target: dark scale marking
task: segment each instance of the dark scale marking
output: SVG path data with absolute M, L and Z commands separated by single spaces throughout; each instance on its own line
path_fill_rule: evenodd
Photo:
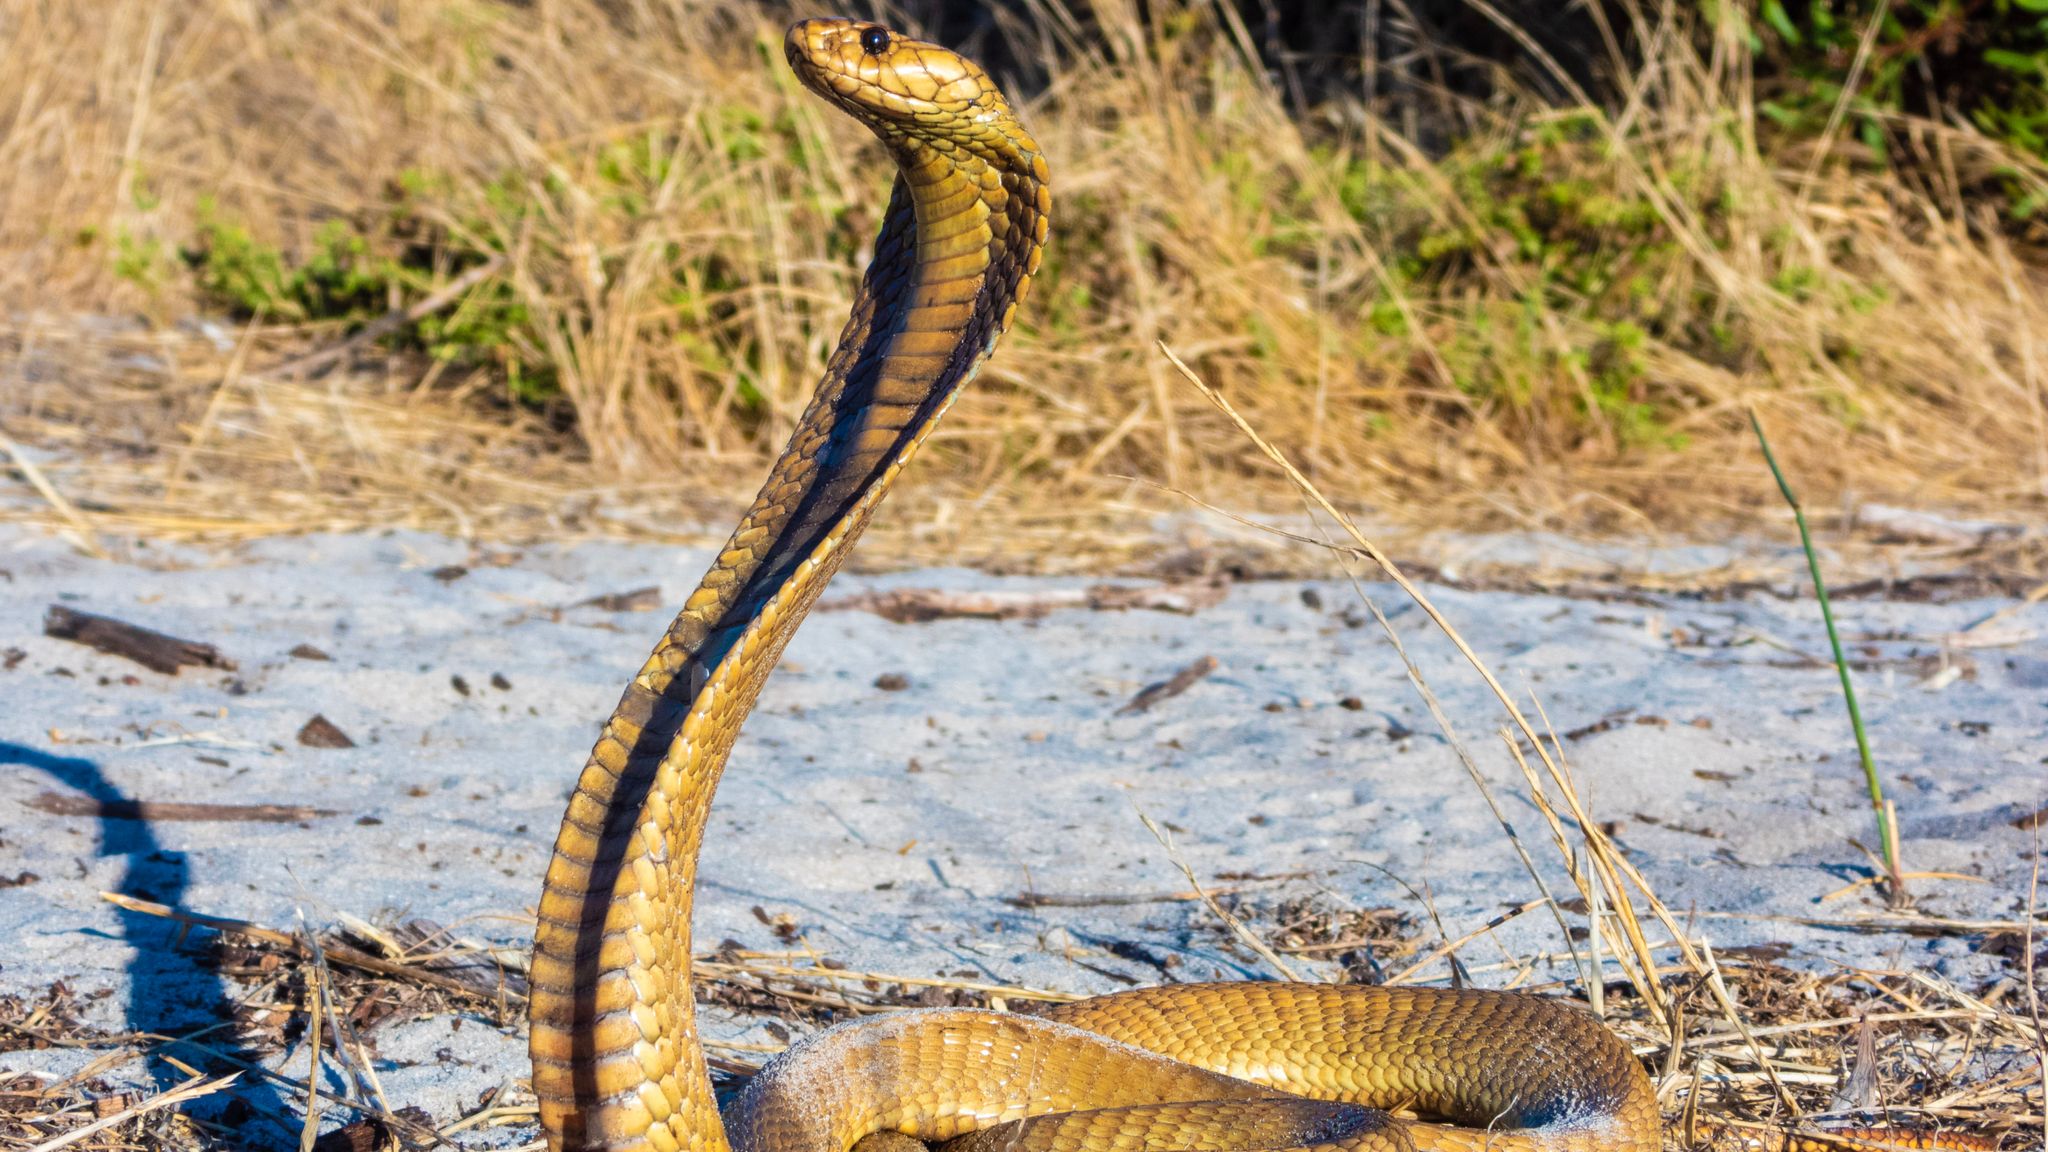
M 978 228 L 979 172 L 993 149 L 1012 148 L 996 160 L 1042 170 L 1042 162 L 995 136 L 958 141 L 946 150 L 919 147 L 914 131 L 855 105 L 860 86 L 830 77 L 812 88 L 867 121 L 898 155 L 901 166 L 869 270 L 821 385 L 752 507 L 687 606 L 620 700 L 577 784 L 544 888 L 534 967 L 536 990 L 556 993 L 533 1001 L 533 1047 L 544 1116 L 568 1146 L 609 1146 L 624 1138 L 609 1105 L 629 1104 L 633 1088 L 617 1074 L 631 1064 L 638 1031 L 625 1007 L 636 1001 L 620 967 L 633 955 L 622 930 L 632 921 L 614 895 L 640 889 L 628 868 L 656 774 L 706 684 L 740 642 L 752 644 L 738 687 L 710 703 L 711 740 L 697 752 L 714 777 L 761 680 L 787 641 L 789 625 L 743 641 L 761 612 L 822 541 L 839 532 L 842 545 L 812 575 L 784 619 L 799 619 L 866 522 L 859 497 L 902 454 L 978 366 L 1012 301 L 992 295 L 987 270 L 1016 292 L 1023 280 L 981 255 L 965 261 L 944 241 Z M 669 937 L 653 942 L 669 981 L 687 979 L 687 916 L 688 892 L 647 892 L 657 916 L 669 920 Z M 939 198 L 923 207 L 942 267 L 918 275 L 914 187 Z M 958 331 L 950 355 L 917 350 L 888 356 L 895 335 L 915 331 Z M 972 298 L 974 308 L 937 316 L 914 302 Z M 702 828 L 685 828 L 678 843 L 646 846 L 694 856 Z M 989 227 L 1000 233 L 1014 223 L 990 198 Z M 1036 237 L 1027 231 L 987 251 L 1006 254 Z

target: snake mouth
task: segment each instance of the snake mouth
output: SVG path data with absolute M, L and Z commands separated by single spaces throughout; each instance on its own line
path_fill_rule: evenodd
M 785 54 L 792 69 L 805 86 L 865 122 L 898 124 L 914 133 L 942 119 L 953 118 L 985 100 L 993 88 L 983 70 L 942 47 L 902 35 L 878 24 L 843 18 L 815 18 L 793 24 L 785 37 Z

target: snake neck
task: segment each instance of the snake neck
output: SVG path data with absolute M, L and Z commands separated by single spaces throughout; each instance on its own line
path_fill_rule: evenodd
M 698 858 L 712 797 L 735 738 L 780 653 L 897 476 L 1006 328 L 1038 265 L 1050 206 L 1045 166 L 1030 138 L 1011 119 L 987 146 L 943 148 L 882 132 L 899 172 L 872 260 L 821 383 L 760 493 L 608 720 L 570 798 L 539 906 L 530 1007 L 534 1085 L 550 1149 L 727 1149 L 697 1029 L 690 980 L 690 922 Z

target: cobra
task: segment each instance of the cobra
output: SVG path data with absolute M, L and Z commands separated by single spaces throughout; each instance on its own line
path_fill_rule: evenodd
M 532 971 L 531 1050 L 542 1123 L 550 1149 L 837 1152 L 888 1133 L 1000 1152 L 1119 1152 L 1126 1149 L 1657 1149 L 1660 1139 L 1654 1091 L 1619 1038 L 1562 1002 L 1498 992 L 1249 983 L 1170 986 L 1085 1000 L 1037 1017 L 964 1009 L 909 1011 L 829 1029 L 768 1066 L 720 1118 L 698 1034 L 691 983 L 690 922 L 698 856 L 714 791 L 741 726 L 788 640 L 907 463 L 1006 331 L 1038 268 L 1051 214 L 1048 166 L 1041 151 L 981 68 L 947 50 L 860 21 L 811 19 L 789 29 L 785 54 L 803 84 L 871 129 L 899 168 L 885 217 L 851 314 L 814 397 L 752 506 L 621 699 L 579 776 L 545 877 Z M 1397 1105 L 1444 1121 L 1396 1120 Z

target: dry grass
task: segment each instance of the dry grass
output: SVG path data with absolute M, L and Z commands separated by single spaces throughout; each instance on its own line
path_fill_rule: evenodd
M 1215 413 L 1179 394 L 1152 347 L 1169 340 L 1346 506 L 1427 523 L 1705 530 L 1768 501 L 1742 414 L 1754 402 L 1770 417 L 1788 467 L 1821 506 L 1848 497 L 2038 512 L 2048 491 L 2048 281 L 2032 253 L 1973 199 L 1993 178 L 2038 187 L 2048 172 L 1962 128 L 1901 121 L 1907 167 L 1883 169 L 1852 142 L 1760 139 L 1749 49 L 1738 27 L 1700 31 L 1688 5 L 1619 29 L 1632 64 L 1615 108 L 1512 97 L 1459 109 L 1476 132 L 1448 155 L 1427 155 L 1401 126 L 1412 112 L 1339 99 L 1295 117 L 1212 6 L 1134 8 L 1098 0 L 1075 35 L 1056 4 L 1011 39 L 1042 48 L 1052 81 L 1024 101 L 1058 179 L 1057 240 L 1020 327 L 932 444 L 890 551 L 1123 554 L 1174 487 L 1239 508 L 1288 500 Z M 56 453 L 50 479 L 102 530 L 178 536 L 397 524 L 490 535 L 665 532 L 743 500 L 804 401 L 843 318 L 887 180 L 878 151 L 796 87 L 779 60 L 780 9 L 747 3 L 254 0 L 49 0 L 0 25 L 0 429 Z M 512 318 L 468 359 L 374 354 L 325 379 L 284 378 L 260 369 L 341 337 L 338 327 L 274 314 L 202 334 L 186 319 L 207 307 L 181 258 L 212 220 L 302 262 L 336 221 L 378 255 L 412 253 L 421 277 L 378 305 L 405 306 L 492 255 L 503 264 L 453 305 L 455 316 Z M 508 370 L 560 388 L 545 413 L 506 404 Z
M 1408 984 L 1468 981 L 1579 998 L 1629 1042 L 1657 1081 L 1671 1145 L 1781 1148 L 1788 1133 L 1855 1152 L 1897 1152 L 1907 1146 L 1841 1136 L 1841 1126 L 1880 1124 L 1958 1150 L 2036 1147 L 2047 1124 L 2042 1095 L 2048 1059 L 2038 1000 L 2044 952 L 2038 890 L 2024 893 L 2011 921 L 1968 921 L 1888 910 L 1827 921 L 1838 930 L 1872 934 L 1874 953 L 1934 934 L 1970 938 L 2003 969 L 1968 988 L 1929 970 L 1826 967 L 1776 944 L 1715 952 L 1695 913 L 1676 917 L 1611 836 L 1579 786 L 1539 702 L 1525 714 L 1437 608 L 1222 396 L 1193 380 L 1225 421 L 1351 541 L 1327 547 L 1341 558 L 1380 563 L 1486 678 L 1513 724 L 1499 733 L 1555 862 L 1502 822 L 1541 896 L 1454 938 L 1439 922 L 1432 945 L 1412 918 L 1385 908 L 1357 908 L 1324 884 L 1322 872 L 1201 877 L 1146 820 L 1193 887 L 1189 891 L 1073 897 L 1074 904 L 1206 903 L 1218 925 L 1204 946 L 1267 962 L 1310 978 Z M 29 1075 L 0 1081 L 0 1144 L 24 1145 L 76 1132 L 81 1148 L 191 1149 L 232 1146 L 221 1124 L 177 1111 L 173 1124 L 147 1125 L 134 1114 L 178 1101 L 116 1092 L 103 1077 L 135 1059 L 197 1056 L 273 1083 L 303 1116 L 319 1107 L 348 1116 L 354 1146 L 332 1133 L 322 1147 L 393 1147 L 498 1126 L 529 1129 L 535 1109 L 516 1078 L 437 1128 L 422 1111 L 385 1097 L 370 1069 L 384 1021 L 462 1013 L 517 1026 L 525 992 L 525 949 L 485 946 L 423 921 L 383 927 L 350 920 L 325 935 L 220 919 L 108 894 L 122 909 L 179 920 L 184 941 L 237 987 L 229 1019 L 186 1036 L 96 1033 L 80 1025 L 62 985 L 34 1004 L 0 998 L 0 1048 L 66 1046 L 96 1053 L 80 1073 L 53 1083 Z M 729 941 L 695 959 L 700 999 L 763 1024 L 774 1043 L 710 1044 L 723 1089 L 742 1083 L 792 1035 L 785 1022 L 811 1027 L 906 1007 L 953 1005 L 1024 1011 L 1077 993 L 947 976 L 929 977 L 848 968 L 808 946 L 797 920 L 755 912 L 783 948 L 756 951 Z M 1469 954 L 1503 922 L 1546 909 L 1558 921 L 1557 950 L 1476 963 Z M 307 1079 L 250 1064 L 304 1042 L 308 1058 L 336 1069 L 349 1090 L 312 1092 Z M 1410 666 L 1415 685 L 1453 745 L 1466 752 L 1419 670 Z M 1067 958 L 1083 968 L 1109 956 L 1069 942 Z M 1562 871 L 1576 895 L 1560 900 L 1542 877 Z M 1026 892 L 1010 902 L 1029 908 L 1064 902 Z M 1475 786 L 1491 793 L 1485 771 L 1471 763 Z M 216 1086 L 194 1070 L 191 1085 Z
M 1822 976 L 1776 965 L 1787 948 L 1752 949 L 1732 963 L 1662 901 L 1595 815 L 1538 700 L 1531 699 L 1541 732 L 1433 601 L 1240 411 L 1165 348 L 1167 359 L 1343 540 L 1323 545 L 1347 568 L 1367 563 L 1383 571 L 1455 647 L 1495 696 L 1508 722 L 1497 732 L 1578 896 L 1560 903 L 1513 826 L 1503 816 L 1500 826 L 1542 895 L 1387 978 L 1387 983 L 1406 983 L 1444 959 L 1454 982 L 1463 976 L 1456 950 L 1503 922 L 1547 904 L 1558 918 L 1562 955 L 1506 958 L 1507 987 L 1533 988 L 1534 960 L 1567 961 L 1578 977 L 1561 982 L 1626 1037 L 1659 1075 L 1659 1099 L 1679 1104 L 1668 1133 L 1686 1146 L 1781 1147 L 1797 1134 L 1860 1148 L 1875 1125 L 1880 1148 L 1909 1131 L 1964 1130 L 1932 1137 L 1937 1148 L 2032 1147 L 2048 1132 L 2048 1033 L 2043 1032 L 2038 977 L 2040 931 L 2038 870 L 2011 923 L 1982 924 L 1914 914 L 1895 903 L 1886 913 L 1840 921 L 1845 929 L 1878 933 L 1909 931 L 1978 936 L 1980 949 L 2010 959 L 2009 972 L 1972 993 L 1930 972 L 1849 970 Z M 1490 785 L 1385 615 L 1366 599 L 1431 714 L 1497 817 L 1502 815 Z M 1880 1057 L 1879 1024 L 1905 1023 L 1890 1045 Z M 1566 923 L 1566 911 L 1583 920 L 1582 929 Z
M 1581 896 L 1558 909 L 1572 924 L 1559 952 L 1457 964 L 1461 978 L 1584 999 L 1630 1042 L 1657 1079 L 1673 1145 L 1722 1142 L 1789 1129 L 1825 1134 L 1825 1122 L 1880 1114 L 1887 1123 L 2013 1149 L 2037 1146 L 2041 1129 L 2039 1035 L 2027 991 L 2041 943 L 2020 921 L 2003 928 L 1918 920 L 1912 932 L 1982 935 L 1985 950 L 2009 958 L 2009 973 L 1970 991 L 1923 971 L 1792 968 L 1774 946 L 1715 954 L 1690 932 L 1625 944 L 1635 910 L 1669 918 L 1645 885 L 1612 904 L 1598 880 L 1578 874 Z M 466 1115 L 437 1122 L 408 1101 L 388 1098 L 370 1073 L 385 1022 L 462 1016 L 515 1024 L 523 1015 L 525 950 L 485 946 L 421 921 L 383 928 L 357 921 L 319 935 L 195 915 L 121 898 L 123 908 L 169 916 L 193 930 L 184 945 L 237 987 L 229 1019 L 186 1036 L 99 1032 L 78 1024 L 72 991 L 59 985 L 34 1004 L 0 999 L 0 1050 L 61 1046 L 96 1054 L 76 1075 L 55 1082 L 32 1074 L 0 1079 L 0 1147 L 27 1147 L 114 1117 L 74 1147 L 169 1152 L 239 1146 L 236 1126 L 176 1110 L 153 1122 L 139 1110 L 172 1108 L 180 1099 L 116 1091 L 105 1077 L 147 1057 L 181 1068 L 212 1065 L 268 1081 L 303 1114 L 309 1097 L 300 1062 L 319 1043 L 324 1064 L 351 1089 L 319 1093 L 322 1109 L 349 1122 L 320 1148 L 411 1147 L 500 1127 L 530 1130 L 535 1109 L 516 1069 Z M 1061 990 L 847 968 L 800 942 L 792 949 L 749 950 L 730 943 L 696 960 L 700 1000 L 766 1024 L 770 1036 L 904 1007 L 967 1006 L 1019 1011 L 1079 997 Z M 1331 899 L 1318 874 L 1292 877 L 1258 896 L 1233 900 L 1247 930 L 1341 978 L 1436 984 L 1453 978 L 1446 961 L 1472 949 L 1507 917 L 1424 952 L 1411 919 L 1385 909 L 1355 909 Z M 737 1087 L 784 1044 L 711 1043 L 711 1061 L 723 1091 Z M 1597 828 L 1567 816 L 1559 827 L 1567 860 L 1614 849 Z M 296 1049 L 288 1068 L 270 1072 L 246 1063 Z M 1221 927 L 1204 945 L 1250 958 Z M 1531 794 L 1562 806 L 1582 806 L 1582 798 L 1547 788 Z M 284 1113 L 258 1122 L 272 1132 L 297 1128 L 299 1116 Z M 1876 934 L 1906 930 L 1879 915 L 1861 927 Z M 232 1091 L 218 1076 L 197 1083 Z

